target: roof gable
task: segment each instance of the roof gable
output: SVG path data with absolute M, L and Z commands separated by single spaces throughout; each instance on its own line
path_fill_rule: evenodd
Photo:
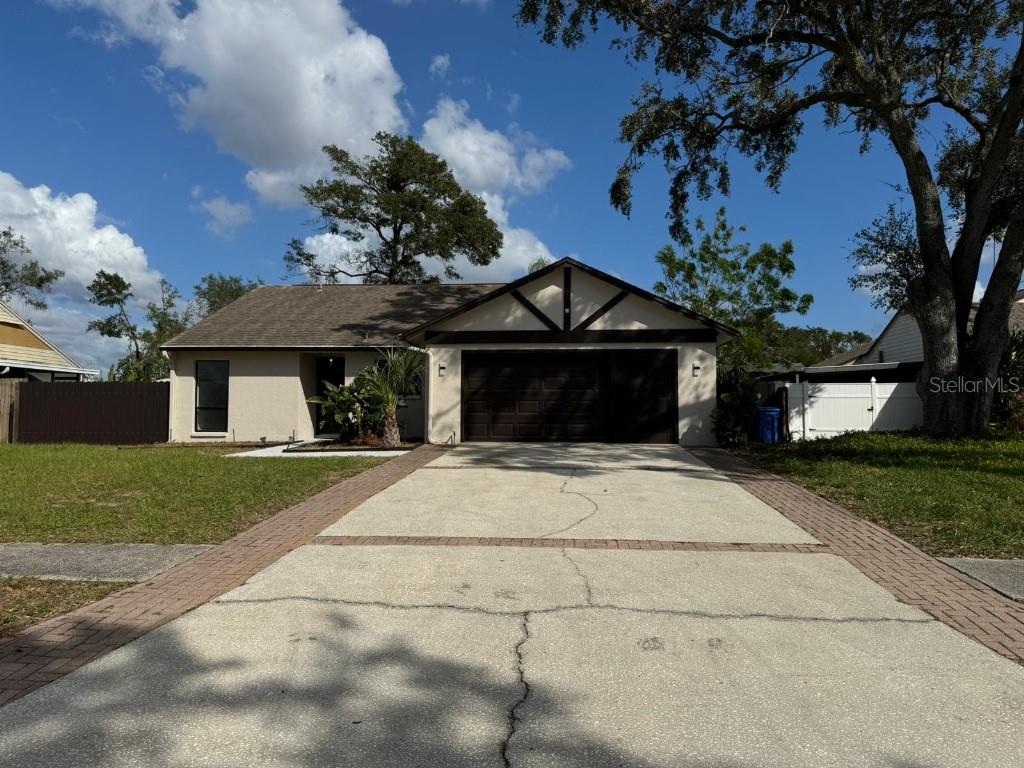
M 430 332 L 524 332 L 559 330 L 566 333 L 587 330 L 693 330 L 712 331 L 722 338 L 739 335 L 735 330 L 613 276 L 570 258 L 564 258 L 463 305 L 406 333 L 405 338 L 419 342 Z
M 92 373 L 82 368 L 67 354 L 44 336 L 6 304 L 0 302 L 0 367 L 12 366 L 23 368 Z

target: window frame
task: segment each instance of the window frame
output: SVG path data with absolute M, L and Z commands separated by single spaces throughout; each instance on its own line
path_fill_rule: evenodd
M 203 359 L 195 361 L 194 378 L 195 385 L 194 396 L 194 421 L 193 426 L 196 434 L 226 434 L 228 430 L 228 413 L 230 398 L 229 388 L 230 378 L 230 361 L 223 359 Z M 222 364 L 225 368 L 225 378 L 223 383 L 225 395 L 223 407 L 200 406 L 200 387 L 202 383 L 200 377 L 200 366 L 204 364 Z M 201 427 L 199 417 L 201 411 L 205 412 L 216 411 L 223 411 L 223 429 L 205 429 Z M 207 382 L 211 384 L 220 382 Z

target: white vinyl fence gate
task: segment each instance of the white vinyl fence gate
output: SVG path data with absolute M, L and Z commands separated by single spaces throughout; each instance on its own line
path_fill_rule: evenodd
M 920 426 L 923 417 L 922 404 L 914 383 L 878 383 L 873 380 L 869 383 L 787 383 L 789 411 L 788 417 L 790 433 L 793 439 L 809 439 L 834 436 L 849 431 L 884 431 L 905 430 Z

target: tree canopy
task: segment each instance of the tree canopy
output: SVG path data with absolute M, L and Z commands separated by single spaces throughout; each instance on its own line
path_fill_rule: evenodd
M 681 251 L 669 244 L 659 250 L 655 257 L 662 269 L 663 279 L 654 285 L 655 292 L 675 302 L 741 331 L 743 335 L 720 350 L 720 364 L 723 368 L 739 366 L 760 366 L 782 361 L 772 359 L 773 340 L 782 327 L 776 320 L 776 315 L 786 313 L 806 314 L 813 302 L 811 294 L 799 294 L 786 284 L 795 274 L 792 242 L 786 241 L 776 247 L 765 242 L 754 251 L 748 242 L 737 242 L 736 235 L 746 230 L 729 225 L 724 208 L 717 211 L 714 225 L 710 227 L 698 217 L 693 226 L 676 230 Z
M 860 331 L 842 331 L 832 330 L 817 326 L 809 326 L 803 327 L 781 327 L 772 335 L 773 345 L 768 354 L 769 359 L 776 362 L 797 364 L 808 366 L 819 364 L 827 359 L 852 350 L 871 341 L 871 337 Z
M 87 329 L 106 337 L 125 340 L 128 352 L 111 367 L 110 378 L 120 381 L 152 381 L 169 376 L 169 363 L 161 350 L 161 346 L 196 323 L 263 283 L 258 277 L 254 282 L 238 275 L 206 274 L 194 287 L 194 297 L 184 308 L 179 307 L 180 292 L 166 280 L 161 280 L 159 300 L 147 302 L 141 315 L 143 323 L 138 322 L 139 312 L 131 284 L 118 273 L 99 270 L 88 288 L 91 303 L 112 310 L 109 315 L 89 322 Z
M 89 322 L 87 329 L 106 337 L 124 339 L 128 347 L 127 354 L 116 362 L 110 371 L 110 378 L 120 381 L 141 382 L 157 380 L 169 376 L 169 365 L 159 346 L 185 330 L 187 326 L 177 309 L 178 291 L 166 280 L 161 280 L 161 294 L 159 302 L 147 302 L 145 314 L 147 326 L 143 327 L 133 321 L 129 307 L 133 296 L 130 284 L 120 274 L 100 270 L 88 287 L 91 303 L 113 310 L 108 316 Z
M 826 125 L 859 132 L 863 148 L 882 137 L 901 160 L 912 204 L 920 270 L 907 287 L 908 306 L 922 331 L 925 354 L 924 382 L 930 378 L 982 380 L 994 374 L 1008 342 L 1008 314 L 1024 265 L 1024 144 L 1020 130 L 1024 109 L 1024 4 L 1013 1 L 973 0 L 837 0 L 813 2 L 786 0 L 519 0 L 519 22 L 539 25 L 544 39 L 574 47 L 606 22 L 623 33 L 617 43 L 631 60 L 653 64 L 655 77 L 644 84 L 621 124 L 620 137 L 630 148 L 611 188 L 612 204 L 629 213 L 633 175 L 649 157 L 660 158 L 670 173 L 670 228 L 675 235 L 684 227 L 691 194 L 704 198 L 730 191 L 730 166 L 737 154 L 750 158 L 771 189 L 778 189 L 808 117 L 817 112 Z M 982 431 L 987 423 L 993 393 L 923 388 L 926 423 L 934 432 L 957 434 Z M 993 234 L 1001 236 L 1001 248 L 973 322 L 969 325 L 984 244 Z M 938 157 L 930 156 L 930 117 L 947 124 Z M 952 245 L 947 239 L 946 223 L 954 217 L 958 223 Z
M 196 322 L 221 309 L 244 295 L 253 289 L 263 284 L 263 279 L 257 278 L 254 282 L 239 275 L 226 275 L 219 273 L 211 273 L 202 277 L 194 287 L 194 297 L 187 311 L 187 320 L 189 324 Z
M 495 223 L 488 217 L 484 200 L 462 189 L 444 160 L 423 148 L 412 138 L 381 132 L 373 138 L 379 150 L 375 156 L 358 159 L 335 145 L 324 146 L 335 177 L 300 187 L 309 205 L 318 211 L 326 232 L 344 237 L 352 247 L 344 256 L 331 259 L 325 254 L 310 252 L 302 240 L 293 239 L 285 256 L 287 266 L 316 280 L 335 281 L 355 278 L 367 283 L 410 283 L 435 282 L 439 279 L 427 270 L 424 261 L 436 261 L 448 279 L 459 279 L 454 260 L 462 256 L 472 265 L 485 265 L 499 257 L 504 237 Z
M 849 258 L 855 267 L 855 274 L 848 280 L 852 288 L 865 290 L 872 298 L 873 306 L 888 311 L 898 311 L 909 302 L 909 287 L 922 278 L 922 269 L 912 213 L 900 209 L 894 204 L 890 204 L 885 214 L 872 221 L 870 225 L 858 231 L 853 238 L 854 246 Z
M 37 260 L 27 258 L 32 253 L 25 240 L 8 226 L 0 231 L 0 301 L 7 301 L 13 297 L 19 298 L 28 305 L 37 309 L 45 309 L 47 305 L 44 295 L 52 290 L 53 286 L 65 273 L 61 270 L 51 270 L 43 267 Z

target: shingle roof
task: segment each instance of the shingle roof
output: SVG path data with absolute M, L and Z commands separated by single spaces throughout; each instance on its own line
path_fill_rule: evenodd
M 848 351 L 833 356 L 815 364 L 815 367 L 832 366 L 840 366 L 854 363 L 858 358 L 869 350 L 873 344 L 873 341 L 869 341 L 854 347 Z
M 298 285 L 258 287 L 163 345 L 164 348 L 310 348 L 371 347 L 395 344 L 401 334 L 468 301 L 475 299 L 499 288 L 501 284 L 345 285 Z

